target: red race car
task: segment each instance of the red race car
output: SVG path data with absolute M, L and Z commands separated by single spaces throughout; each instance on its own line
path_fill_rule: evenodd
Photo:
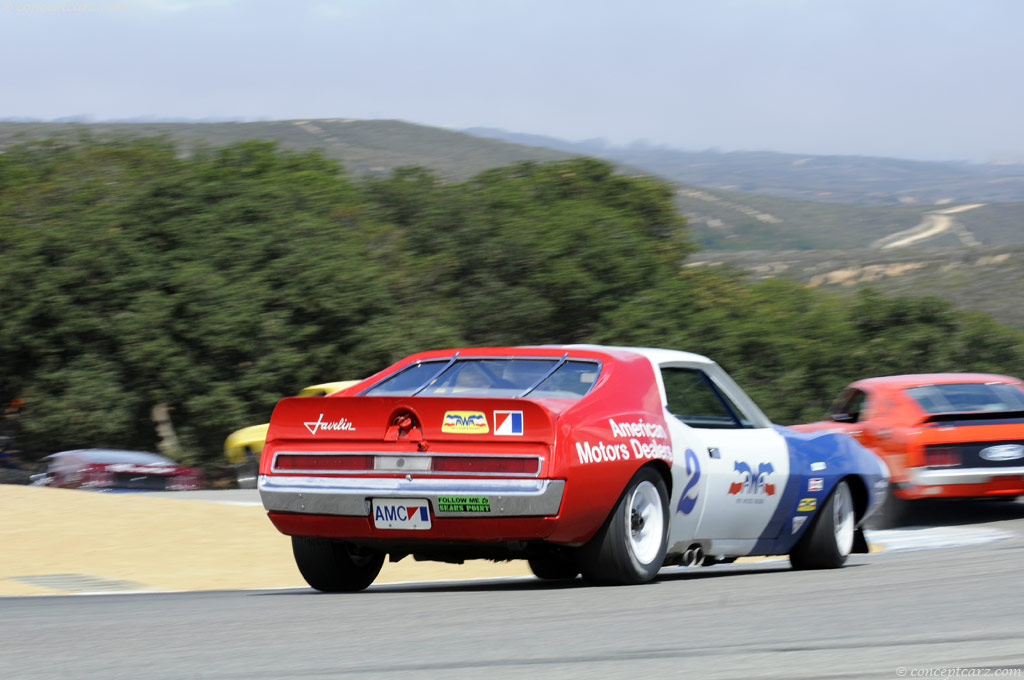
M 309 584 L 322 591 L 358 591 L 374 581 L 386 556 L 458 562 L 468 559 L 526 559 L 538 578 L 573 578 L 581 573 L 592 583 L 626 584 L 650 581 L 664 564 L 698 565 L 749 555 L 788 554 L 795 568 L 840 567 L 851 552 L 868 550 L 859 526 L 880 502 L 887 484 L 884 465 L 869 451 L 842 434 L 801 434 L 775 426 L 717 364 L 702 356 L 670 350 L 584 346 L 444 349 L 415 355 L 343 391 L 318 399 L 286 398 L 273 411 L 260 468 L 259 491 L 271 521 L 290 537 L 297 566 Z
M 884 460 L 891 471 L 891 501 L 886 512 L 891 522 L 896 522 L 905 505 L 900 501 L 927 498 L 972 498 L 995 497 L 1013 498 L 1024 494 L 1024 383 L 1017 378 L 990 374 L 951 373 L 904 375 L 872 378 L 854 382 L 842 391 L 829 411 L 827 420 L 792 428 L 801 431 L 841 431 L 854 437 Z
M 42 459 L 46 471 L 36 476 L 33 483 L 39 485 L 106 491 L 134 490 L 139 491 L 167 491 L 196 490 L 201 487 L 201 469 L 183 466 L 170 459 L 155 453 L 107 449 L 79 449 L 52 454 Z

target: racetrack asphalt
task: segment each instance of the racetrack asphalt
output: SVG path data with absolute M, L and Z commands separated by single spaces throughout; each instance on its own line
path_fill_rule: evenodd
M 294 563 L 289 539 L 278 532 L 268 520 L 255 490 L 114 494 L 43 487 L 0 485 L 0 596 L 283 588 L 306 587 Z M 458 565 L 416 561 L 408 557 L 397 563 L 386 563 L 376 583 L 528 577 L 531 573 L 525 561 L 495 563 L 480 560 Z M 1009 535 L 995 527 L 964 525 L 876 533 L 870 536 L 873 550 L 902 550 L 963 545 L 999 540 Z M 983 520 L 991 504 L 973 509 L 977 520 Z M 1024 503 L 1011 506 L 1024 514 Z M 956 523 L 953 515 L 945 523 Z
M 0 677 L 21 680 L 113 680 L 207 678 L 246 680 L 365 678 L 611 679 L 674 678 L 773 680 L 953 677 L 1024 677 L 1024 619 L 1020 614 L 1020 567 L 1024 553 L 1024 515 L 1019 506 L 984 509 L 986 528 L 1006 531 L 1002 540 L 957 547 L 852 556 L 845 569 L 794 572 L 785 561 L 664 571 L 653 584 L 628 587 L 587 587 L 579 579 L 569 583 L 544 582 L 531 578 L 505 578 L 455 583 L 375 584 L 362 593 L 329 595 L 307 589 L 0 598 Z
M 587 587 L 582 581 L 546 582 L 527 576 L 525 563 L 442 565 L 406 561 L 387 565 L 380 581 L 361 593 L 326 596 L 304 586 L 291 561 L 288 539 L 275 533 L 252 492 L 116 495 L 31 487 L 0 486 L 0 594 L 0 626 L 0 679 L 25 680 L 60 678 L 111 680 L 206 678 L 246 680 L 357 678 L 621 678 L 788 678 L 1024 677 L 1024 618 L 1020 614 L 1020 567 L 1024 553 L 1024 502 L 953 504 L 935 509 L 932 526 L 873 534 L 885 553 L 853 556 L 841 570 L 792 571 L 784 558 L 760 563 L 665 569 L 652 585 L 613 588 Z

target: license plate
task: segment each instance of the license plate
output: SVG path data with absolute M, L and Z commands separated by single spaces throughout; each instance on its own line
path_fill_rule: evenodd
M 372 499 L 372 514 L 374 527 L 380 529 L 426 530 L 431 528 L 431 519 L 429 505 L 427 499 Z

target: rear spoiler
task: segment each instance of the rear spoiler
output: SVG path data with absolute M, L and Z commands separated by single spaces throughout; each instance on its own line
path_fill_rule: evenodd
M 293 443 L 301 441 L 393 441 L 408 436 L 409 441 L 494 441 L 510 443 L 526 441 L 553 443 L 557 413 L 536 402 L 525 399 L 499 398 L 381 396 L 332 396 L 313 399 L 298 397 L 283 398 L 275 408 L 270 421 L 267 441 L 288 440 Z M 402 423 L 402 416 L 409 416 L 408 423 Z
M 998 421 L 1017 422 L 1024 421 L 1024 410 L 1019 410 L 1015 411 L 993 411 L 965 412 L 932 414 L 922 420 L 922 424 L 933 423 L 939 424 L 942 423 L 978 421 Z

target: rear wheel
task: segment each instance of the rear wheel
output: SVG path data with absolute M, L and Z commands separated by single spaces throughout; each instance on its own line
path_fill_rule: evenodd
M 235 469 L 238 488 L 245 489 L 252 489 L 257 488 L 258 470 L 258 461 L 249 447 L 246 447 L 244 451 L 244 460 L 235 464 Z
M 855 532 L 855 513 L 852 494 L 847 482 L 844 480 L 839 482 L 813 521 L 811 526 L 794 548 L 790 555 L 791 564 L 796 569 L 820 569 L 842 567 L 853 548 Z
M 667 545 L 668 513 L 667 490 L 664 480 L 653 468 L 641 468 L 631 480 L 608 519 L 595 536 L 580 551 L 580 567 L 585 578 L 592 583 L 604 585 L 638 584 L 650 581 L 656 576 L 664 561 Z
M 365 549 L 337 540 L 292 536 L 293 553 L 299 570 L 308 584 L 315 589 L 325 592 L 353 592 L 363 590 L 371 584 L 380 572 L 386 555 L 381 552 Z

